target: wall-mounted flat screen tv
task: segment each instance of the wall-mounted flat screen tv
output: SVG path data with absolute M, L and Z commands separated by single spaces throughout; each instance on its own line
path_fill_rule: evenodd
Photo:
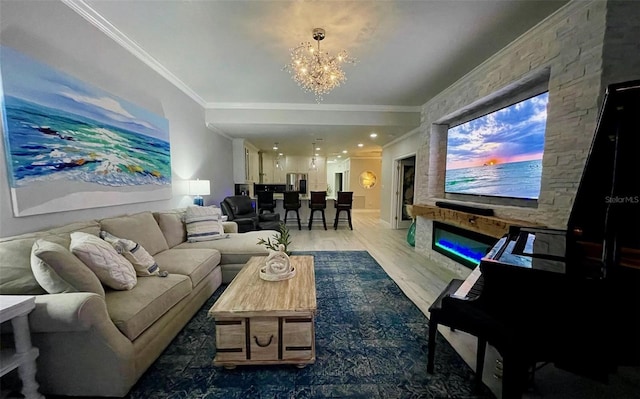
M 530 199 L 539 198 L 542 170 L 542 159 L 544 147 L 548 97 L 548 91 L 448 129 L 445 186 L 445 193 Z

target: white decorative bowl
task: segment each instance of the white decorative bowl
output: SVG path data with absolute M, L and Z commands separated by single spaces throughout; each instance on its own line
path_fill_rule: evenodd
M 281 281 L 289 279 L 295 276 L 296 272 L 294 267 L 289 272 L 281 274 L 272 274 L 266 273 L 266 267 L 264 267 L 260 269 L 259 277 L 264 280 L 269 281 Z

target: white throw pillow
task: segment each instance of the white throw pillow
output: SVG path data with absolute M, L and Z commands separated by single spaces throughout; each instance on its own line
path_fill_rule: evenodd
M 229 234 L 225 234 L 221 219 L 222 214 L 220 208 L 209 207 L 191 206 L 187 208 L 185 215 L 185 222 L 187 234 L 187 241 L 189 242 L 208 241 L 223 238 L 227 238 Z
M 100 238 L 90 234 L 79 232 L 73 232 L 71 235 L 71 241 L 70 248 L 72 253 L 82 260 L 98 277 L 103 284 L 117 290 L 130 290 L 136 285 L 137 281 L 135 269 L 132 264 L 115 250 L 111 245 Z
M 125 257 L 133 266 L 136 272 L 137 276 L 142 277 L 157 275 L 167 276 L 166 272 L 161 274 L 159 267 L 154 258 L 140 245 L 130 240 L 117 237 L 105 231 L 100 231 L 100 237 L 111 245 L 117 252 Z
M 75 256 L 66 248 L 59 244 L 47 241 L 43 239 L 39 239 L 32 245 L 31 260 L 31 266 L 34 276 L 38 282 L 48 293 L 52 294 L 72 292 L 91 292 L 96 293 L 103 297 L 105 296 L 104 288 L 95 273 L 91 270 L 79 259 Z

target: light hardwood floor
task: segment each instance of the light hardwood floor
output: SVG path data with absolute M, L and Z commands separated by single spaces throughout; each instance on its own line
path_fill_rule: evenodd
M 292 238 L 291 250 L 319 251 L 330 250 L 365 250 L 369 252 L 403 291 L 428 318 L 428 308 L 452 278 L 461 278 L 454 273 L 419 254 L 406 241 L 407 230 L 395 230 L 380 220 L 378 211 L 364 210 L 353 210 L 353 231 L 349 229 L 346 222 L 341 222 L 337 231 L 332 228 L 333 221 L 327 221 L 328 231 L 323 230 L 321 223 L 315 224 L 310 232 L 303 223 L 302 230 L 297 230 L 297 226 L 289 225 Z M 543 398 L 563 399 L 610 398 L 623 399 L 640 397 L 640 368 L 621 368 L 611 378 L 609 384 L 594 382 L 557 369 L 550 364 L 536 372 L 535 386 L 524 395 L 525 399 Z M 453 331 L 441 326 L 439 330 L 469 365 L 475 370 L 476 339 L 467 334 Z M 501 398 L 501 380 L 494 377 L 496 359 L 498 355 L 492 348 L 488 346 L 483 380 L 496 395 Z

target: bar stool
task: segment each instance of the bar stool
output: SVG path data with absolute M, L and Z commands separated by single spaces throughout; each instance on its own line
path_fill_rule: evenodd
M 265 211 L 269 211 L 273 214 L 275 212 L 276 202 L 274 199 L 273 192 L 269 191 L 258 191 L 257 194 L 257 203 L 258 213 L 261 214 Z
M 334 230 L 337 230 L 339 220 L 348 220 L 349 228 L 353 230 L 352 224 L 351 213 L 352 206 L 353 192 L 343 192 L 341 191 L 337 193 L 337 198 L 335 204 L 336 211 L 334 223 Z M 345 211 L 347 214 L 347 219 L 339 219 L 340 212 Z
M 326 223 L 325 214 L 324 210 L 326 209 L 326 191 L 311 191 L 310 196 L 309 204 L 310 212 L 308 227 L 310 231 L 312 227 L 313 217 L 314 213 L 317 211 L 321 212 L 323 225 L 325 230 L 327 230 Z
M 288 191 L 284 193 L 283 205 L 285 212 L 285 216 L 284 220 L 285 226 L 287 222 L 287 218 L 289 211 L 295 211 L 296 215 L 296 218 L 299 230 L 301 230 L 301 225 L 299 213 L 299 209 L 301 208 L 301 202 L 299 196 L 299 192 L 295 191 Z

